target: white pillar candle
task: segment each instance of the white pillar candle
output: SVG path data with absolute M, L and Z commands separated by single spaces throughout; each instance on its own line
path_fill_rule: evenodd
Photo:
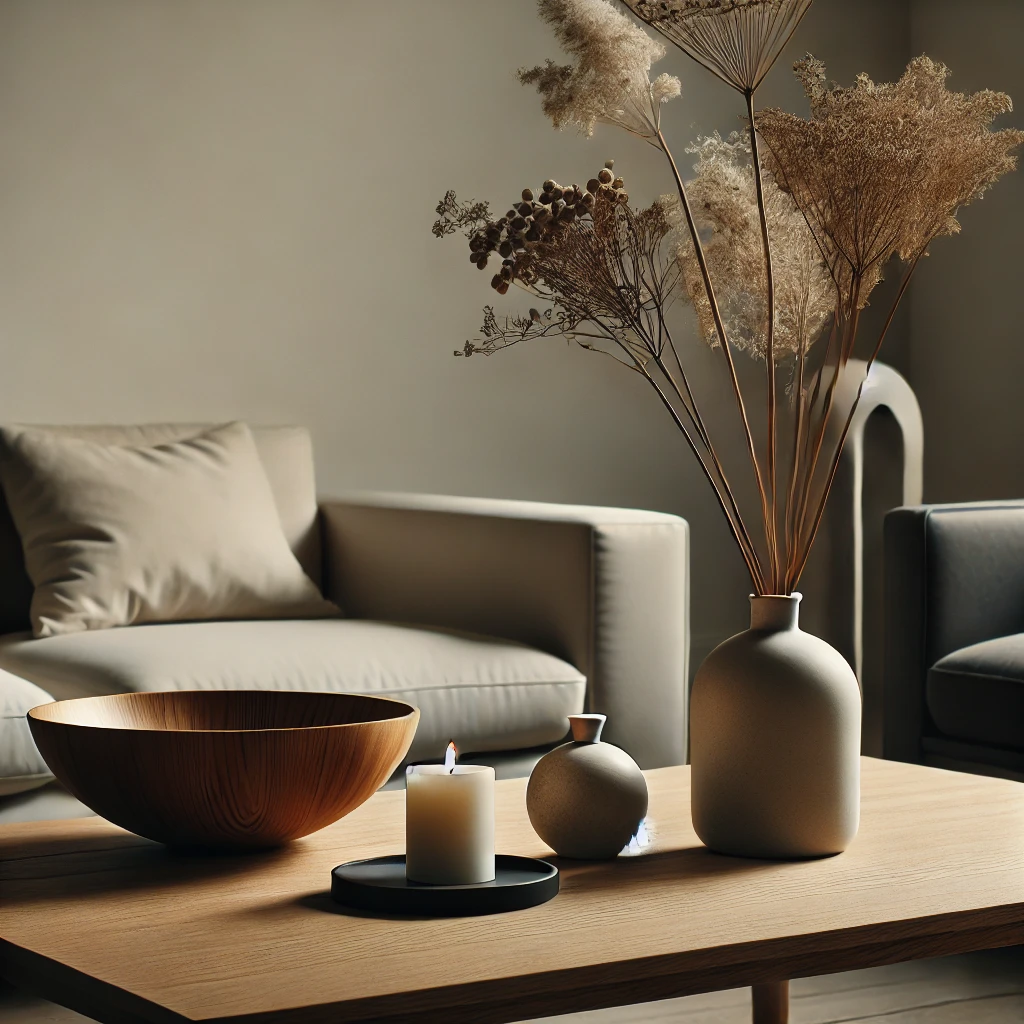
M 445 765 L 411 766 L 407 768 L 406 807 L 406 875 L 409 880 L 424 883 L 454 885 L 486 882 L 495 879 L 494 836 L 494 770 L 490 766 L 456 765 L 454 744 L 450 744 Z

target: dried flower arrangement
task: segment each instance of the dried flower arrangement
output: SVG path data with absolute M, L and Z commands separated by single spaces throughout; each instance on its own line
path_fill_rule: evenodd
M 515 284 L 538 300 L 526 315 L 499 318 L 488 305 L 480 335 L 455 355 L 491 354 L 527 340 L 557 335 L 617 360 L 650 384 L 701 464 L 737 541 L 757 594 L 791 594 L 798 584 L 818 529 L 856 405 L 838 410 L 837 393 L 858 341 L 863 310 L 891 260 L 902 262 L 902 280 L 878 336 L 870 346 L 869 370 L 916 268 L 935 238 L 959 231 L 956 213 L 1017 165 L 1012 151 L 1024 142 L 1024 131 L 990 129 L 995 117 L 1013 109 L 1008 95 L 987 91 L 965 96 L 946 89 L 948 69 L 924 56 L 913 61 L 896 84 L 877 84 L 862 74 L 850 89 L 827 83 L 823 63 L 807 56 L 793 67 L 811 103 L 808 119 L 775 108 L 755 110 L 755 92 L 800 24 L 813 0 L 623 0 L 630 12 L 745 97 L 747 130 L 729 138 L 705 137 L 687 150 L 697 157 L 693 179 L 685 182 L 662 130 L 662 106 L 681 94 L 679 79 L 650 71 L 667 49 L 610 0 L 538 0 L 539 12 L 573 62 L 519 70 L 520 82 L 535 86 L 556 129 L 571 126 L 589 136 L 598 122 L 616 125 L 663 152 L 677 192 L 636 210 L 610 160 L 584 187 L 546 180 L 537 194 L 528 187 L 502 217 L 493 217 L 487 203 L 461 202 L 449 191 L 438 205 L 434 235 L 466 234 L 472 263 L 482 270 L 501 260 L 490 286 L 502 296 Z M 669 308 L 680 298 L 692 306 L 703 338 L 722 353 L 760 502 L 761 530 L 751 532 L 696 400 L 682 352 L 669 326 Z M 766 388 L 764 441 L 759 444 L 734 357 L 742 353 L 763 363 Z

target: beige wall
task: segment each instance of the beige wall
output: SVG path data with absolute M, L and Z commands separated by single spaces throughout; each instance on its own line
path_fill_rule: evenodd
M 999 183 L 983 200 L 961 212 L 962 236 L 936 242 L 912 290 L 911 377 L 922 404 L 926 431 L 926 498 L 937 501 L 1024 497 L 1024 330 L 1022 326 L 1022 238 L 1024 234 L 1024 174 L 1017 172 Z M 966 6 L 958 0 L 914 0 L 913 47 L 947 63 L 955 71 L 949 85 L 961 91 L 990 88 L 1008 92 L 1017 101 L 1018 111 L 1001 119 L 1003 125 L 1022 126 L 1024 102 L 1024 4 L 1017 0 L 977 0 Z
M 3 346 L 0 403 L 5 420 L 113 421 L 232 418 L 306 422 L 315 432 L 322 489 L 392 488 L 643 506 L 680 513 L 694 526 L 695 657 L 744 623 L 747 583 L 711 495 L 661 411 L 633 379 L 604 361 L 555 343 L 492 359 L 455 360 L 450 353 L 475 329 L 491 293 L 458 242 L 431 238 L 432 206 L 447 187 L 502 203 L 549 175 L 582 182 L 612 155 L 635 196 L 651 197 L 670 188 L 664 169 L 650 148 L 605 129 L 592 141 L 553 132 L 511 70 L 557 53 L 525 0 L 4 0 L 0 7 L 0 327 Z M 845 81 L 862 69 L 882 78 L 899 72 L 909 49 L 907 7 L 903 0 L 820 0 L 766 89 L 765 100 L 801 101 L 785 65 L 811 48 Z M 665 114 L 674 137 L 739 126 L 734 97 L 675 56 L 663 66 L 684 76 L 685 97 Z M 985 330 L 970 339 L 975 350 L 993 341 Z

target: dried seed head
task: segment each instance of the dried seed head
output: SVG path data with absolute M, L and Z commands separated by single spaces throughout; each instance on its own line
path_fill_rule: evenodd
M 627 6 L 641 19 L 723 81 L 740 92 L 754 91 L 763 80 L 811 5 L 812 0 L 626 0 Z M 679 94 L 679 81 L 661 83 L 657 80 L 652 83 L 656 97 L 671 98 Z
M 596 178 L 590 178 L 587 184 L 587 189 L 589 193 L 596 193 L 600 187 L 601 182 Z
M 528 188 L 524 188 L 522 192 L 522 199 L 526 202 L 532 202 L 534 198 L 534 194 L 532 190 Z
M 610 184 L 613 180 L 613 175 L 610 169 L 606 167 L 600 170 L 597 177 L 600 184 Z

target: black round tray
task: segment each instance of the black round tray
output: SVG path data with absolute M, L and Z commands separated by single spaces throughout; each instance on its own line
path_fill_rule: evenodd
M 505 912 L 537 906 L 553 898 L 559 892 L 559 873 L 557 868 L 545 861 L 517 856 L 497 855 L 495 859 L 496 877 L 493 881 L 468 885 L 431 885 L 407 880 L 404 854 L 344 863 L 333 869 L 331 875 L 331 895 L 334 902 L 362 910 L 428 916 L 465 916 Z

